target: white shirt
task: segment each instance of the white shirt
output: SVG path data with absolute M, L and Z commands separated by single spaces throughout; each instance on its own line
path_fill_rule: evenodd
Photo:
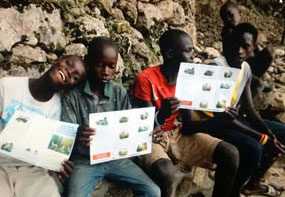
M 61 111 L 61 106 L 59 94 L 55 94 L 49 101 L 43 102 L 34 99 L 31 94 L 29 88 L 29 81 L 28 77 L 5 77 L 0 80 L 0 113 L 1 119 L 0 128 L 0 134 L 3 129 L 5 125 L 11 117 L 16 110 L 22 110 L 35 111 L 40 114 L 47 118 L 59 120 Z M 31 165 L 24 162 L 5 156 L 0 153 L 0 166 L 16 166 Z M 1 149 L 1 143 L 0 146 Z

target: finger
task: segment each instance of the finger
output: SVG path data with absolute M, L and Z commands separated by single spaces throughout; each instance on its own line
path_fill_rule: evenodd
M 63 164 L 64 172 L 65 170 L 68 174 L 69 176 L 73 170 L 73 167 L 67 164 Z
M 64 179 L 60 173 L 58 173 L 57 176 L 60 182 L 63 183 L 64 181 Z
M 88 127 L 84 129 L 86 130 L 85 131 L 91 132 L 95 132 L 95 129 L 93 128 Z
M 84 144 L 86 143 L 90 143 L 92 140 L 93 139 L 82 137 L 81 138 L 80 136 L 79 141 Z
M 65 160 L 64 163 L 65 164 L 73 168 L 74 167 L 74 163 L 73 162 L 69 160 Z
M 169 102 L 171 105 L 171 106 L 175 105 L 179 105 L 180 102 L 177 100 L 173 100 Z
M 63 179 L 67 177 L 69 177 L 69 175 L 64 168 L 62 169 L 61 169 L 60 173 Z
M 177 108 L 172 110 L 171 109 L 171 114 L 174 114 L 178 112 L 180 110 Z
M 95 132 L 92 132 L 86 131 L 82 133 L 81 136 L 88 137 L 95 135 Z

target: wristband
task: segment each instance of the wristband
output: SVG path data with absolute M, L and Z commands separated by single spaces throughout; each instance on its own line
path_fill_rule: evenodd
M 265 145 L 267 142 L 269 138 L 268 135 L 264 134 L 261 134 L 261 136 L 259 142 L 263 145 Z

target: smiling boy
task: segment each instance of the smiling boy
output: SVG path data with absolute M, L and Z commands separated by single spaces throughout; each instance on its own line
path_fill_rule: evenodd
M 47 118 L 60 120 L 61 106 L 59 92 L 62 90 L 66 90 L 72 88 L 83 80 L 86 73 L 84 64 L 80 57 L 74 56 L 66 56 L 57 60 L 48 71 L 39 78 L 17 77 L 7 77 L 0 79 L 0 111 L 2 116 L 3 110 L 9 110 L 13 106 L 25 108 L 39 113 Z M 60 197 L 60 194 L 58 186 L 54 177 L 50 175 L 47 170 L 29 164 L 0 154 L 0 192 L 1 196 L 10 197 Z M 63 164 L 63 168 L 60 176 L 59 177 L 61 180 L 64 176 L 68 176 L 72 169 L 72 164 L 68 161 Z M 1 118 L 1 124 L 8 121 L 1 117 Z M 11 103 L 16 103 L 16 105 L 11 105 Z

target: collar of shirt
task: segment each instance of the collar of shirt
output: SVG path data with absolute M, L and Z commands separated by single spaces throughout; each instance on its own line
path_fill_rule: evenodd
M 110 99 L 110 97 L 111 99 L 113 95 L 112 82 L 110 81 L 106 83 L 105 83 L 103 96 L 106 98 Z M 98 97 L 92 92 L 89 81 L 86 81 L 86 82 L 83 88 L 83 93 L 87 94 L 88 95 L 94 97 Z

